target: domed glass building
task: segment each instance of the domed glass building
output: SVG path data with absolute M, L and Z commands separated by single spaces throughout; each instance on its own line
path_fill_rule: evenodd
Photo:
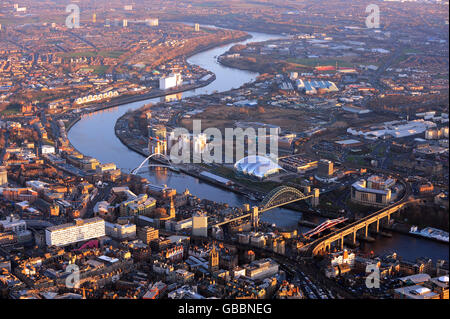
M 264 156 L 250 155 L 252 156 L 245 157 L 240 160 L 236 162 L 234 166 L 237 172 L 247 176 L 250 176 L 259 179 L 263 179 L 271 175 L 278 173 L 282 169 L 279 165 L 269 158 Z

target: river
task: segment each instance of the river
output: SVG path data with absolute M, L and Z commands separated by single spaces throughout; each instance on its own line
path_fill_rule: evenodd
M 129 172 L 140 164 L 144 157 L 130 150 L 120 142 L 114 133 L 114 126 L 118 118 L 129 110 L 137 109 L 148 103 L 156 103 L 161 100 L 157 98 L 127 104 L 86 115 L 72 127 L 68 134 L 69 139 L 74 147 L 82 153 L 96 158 L 103 163 L 114 163 L 125 172 Z M 207 86 L 194 90 L 183 92 L 182 98 L 202 94 L 209 94 L 215 91 L 223 92 L 240 86 L 257 78 L 257 73 L 226 67 L 217 62 L 217 58 L 237 43 L 233 43 L 205 51 L 195 55 L 188 59 L 189 63 L 195 64 L 215 73 L 217 79 Z M 140 174 L 152 183 L 160 185 L 165 184 L 176 189 L 181 192 L 188 188 L 191 193 L 200 198 L 206 197 L 211 200 L 226 203 L 232 206 L 241 206 L 245 203 L 249 203 L 249 199 L 201 181 L 196 178 L 166 170 L 154 169 L 148 169 L 147 171 L 141 170 Z M 449 259 L 448 245 L 412 238 L 404 235 L 394 234 L 393 239 L 381 238 L 374 244 L 366 245 L 366 249 L 372 250 L 376 253 L 395 251 L 406 259 L 413 260 L 417 257 L 427 256 L 433 259 Z M 264 213 L 261 217 L 262 221 L 276 224 L 281 227 L 297 227 L 297 223 L 302 217 L 302 213 L 286 209 L 279 208 Z M 252 38 L 238 43 L 243 44 L 250 42 L 257 42 L 281 38 L 281 36 L 252 32 Z M 323 219 L 306 216 L 304 217 L 317 222 Z

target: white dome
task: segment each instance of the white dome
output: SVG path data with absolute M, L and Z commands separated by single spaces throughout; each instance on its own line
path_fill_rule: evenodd
M 278 173 L 282 169 L 279 165 L 269 158 L 262 156 L 252 155 L 247 157 L 243 158 L 237 162 L 236 162 L 234 166 L 237 171 L 247 175 L 253 176 L 261 179 L 270 175 Z
M 449 281 L 449 276 L 442 276 L 438 278 L 439 281 L 443 283 L 448 283 Z

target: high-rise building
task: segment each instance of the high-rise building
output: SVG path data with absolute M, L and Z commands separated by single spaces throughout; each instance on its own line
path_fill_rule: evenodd
M 167 134 L 166 127 L 163 125 L 152 125 L 150 126 L 149 127 L 149 143 L 148 147 L 151 154 L 167 154 Z
M 149 126 L 149 137 L 160 140 L 165 140 L 167 137 L 167 131 L 165 126 L 164 125 L 156 124 L 158 125 L 153 125 Z
M 106 232 L 105 227 L 105 221 L 99 217 L 93 217 L 95 218 L 85 219 L 85 220 L 78 218 L 74 222 L 46 228 L 45 232 L 46 234 L 46 244 L 49 246 L 65 246 L 71 244 L 105 236 Z
M 321 159 L 318 163 L 317 176 L 322 177 L 329 177 L 333 175 L 334 171 L 334 169 L 333 162 L 330 161 L 325 159 Z
M 193 147 L 194 155 L 200 155 L 205 149 L 207 145 L 208 138 L 206 134 L 202 133 L 201 134 L 197 134 L 193 139 Z
M 153 241 L 158 239 L 159 237 L 159 230 L 149 226 L 144 226 L 146 227 L 140 228 L 137 231 L 137 237 L 143 241 L 144 243 L 148 244 Z
M 92 18 L 92 22 L 95 23 L 96 23 L 96 13 L 94 13 Z
M 199 32 L 200 30 L 200 26 L 197 22 L 194 26 L 194 30 L 195 32 Z
M 206 213 L 204 212 L 198 212 L 193 215 L 192 224 L 192 235 L 195 236 L 203 237 L 207 237 L 207 232 L 208 226 L 207 222 L 208 218 Z
M 123 19 L 123 26 L 124 28 L 128 27 L 128 20 L 127 19 Z

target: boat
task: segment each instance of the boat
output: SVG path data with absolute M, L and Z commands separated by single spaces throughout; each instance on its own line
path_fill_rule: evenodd
M 419 231 L 417 226 L 412 226 L 410 230 L 410 233 L 424 237 L 433 239 L 444 242 L 449 243 L 449 233 L 442 230 L 431 227 L 427 227 Z

